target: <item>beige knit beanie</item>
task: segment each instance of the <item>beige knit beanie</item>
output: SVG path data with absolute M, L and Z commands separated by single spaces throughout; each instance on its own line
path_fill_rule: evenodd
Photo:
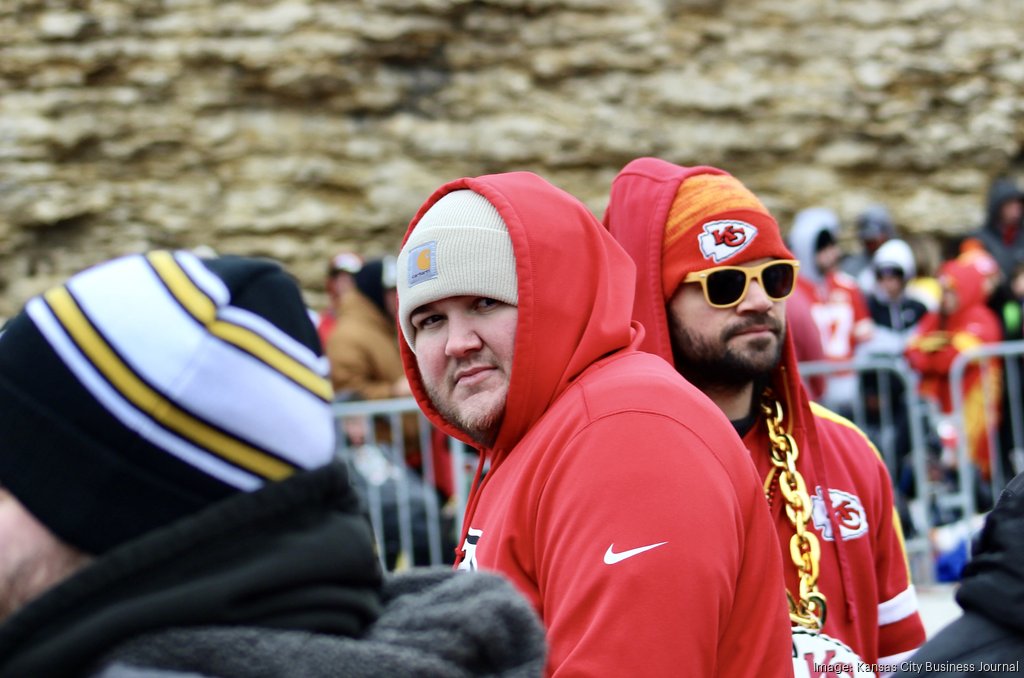
M 426 211 L 403 246 L 398 259 L 398 281 L 399 319 L 404 338 L 415 353 L 415 330 L 410 321 L 411 314 L 419 307 L 449 297 L 467 295 L 488 297 L 512 305 L 518 305 L 518 283 L 514 253 L 507 227 L 497 210 L 485 197 L 471 190 L 462 189 L 448 193 Z

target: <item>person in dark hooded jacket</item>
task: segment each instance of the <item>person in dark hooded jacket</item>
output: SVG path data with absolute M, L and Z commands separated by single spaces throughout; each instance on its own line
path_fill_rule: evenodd
M 993 182 L 987 195 L 985 220 L 980 228 L 971 237 L 979 241 L 986 251 L 995 258 L 1005 280 L 1010 278 L 1016 265 L 1024 260 L 1024 194 L 1013 180 L 1001 177 Z
M 928 311 L 923 303 L 907 294 L 907 282 L 916 276 L 916 265 L 911 247 L 902 239 L 891 239 L 877 249 L 872 260 L 872 274 L 875 280 L 867 301 L 868 308 L 876 327 L 871 339 L 858 346 L 856 355 L 870 357 L 898 357 L 903 355 L 907 342 L 918 323 Z M 880 384 L 879 373 L 869 371 L 860 376 L 860 390 L 865 406 L 868 424 L 876 431 L 886 434 L 886 428 L 895 436 L 891 448 L 897 455 L 897 469 L 902 467 L 904 457 L 909 454 L 911 448 L 909 414 L 906 409 L 904 384 L 898 379 L 890 378 Z M 885 408 L 893 418 L 887 428 L 882 422 Z
M 235 257 L 200 259 L 190 253 L 160 251 L 108 261 L 29 301 L 0 337 L 0 678 L 23 678 L 188 672 L 227 678 L 267 676 L 388 676 L 539 675 L 544 657 L 542 630 L 533 612 L 506 582 L 425 573 L 384 582 L 369 523 L 342 464 L 334 461 L 335 428 L 320 343 L 294 280 L 272 261 Z M 478 602 L 497 612 L 485 623 L 452 624 L 453 611 Z
M 995 507 L 987 517 L 972 557 L 964 571 L 955 597 L 964 613 L 930 639 L 908 661 L 903 663 L 897 677 L 928 675 L 934 678 L 949 678 L 960 676 L 1024 675 L 1024 474 L 1019 474 L 1006 486 Z

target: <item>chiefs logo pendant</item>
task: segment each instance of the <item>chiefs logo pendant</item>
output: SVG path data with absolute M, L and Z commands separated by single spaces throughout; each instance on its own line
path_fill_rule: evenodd
M 823 634 L 797 627 L 793 629 L 793 664 L 795 678 L 849 678 L 876 677 L 871 665 L 865 663 L 850 647 L 838 640 Z
M 703 225 L 703 231 L 698 235 L 698 239 L 701 251 L 705 258 L 719 263 L 731 257 L 745 249 L 754 239 L 758 233 L 757 228 L 746 222 L 738 220 L 720 220 L 709 222 Z

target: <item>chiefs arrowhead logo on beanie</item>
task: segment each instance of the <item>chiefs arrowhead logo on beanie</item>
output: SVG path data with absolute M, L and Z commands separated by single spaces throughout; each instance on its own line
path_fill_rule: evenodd
M 666 300 L 671 298 L 687 274 L 722 265 L 738 265 L 765 257 L 792 259 L 793 255 L 784 244 L 777 222 L 757 197 L 733 176 L 723 173 L 701 173 L 686 177 L 680 184 L 669 212 L 664 231 L 662 262 L 662 287 Z
M 71 277 L 67 283 L 31 300 L 0 337 L 0 483 L 59 538 L 83 551 L 98 554 L 240 491 L 252 491 L 302 470 L 328 464 L 334 453 L 334 424 L 329 405 L 332 395 L 314 328 L 295 282 L 274 262 L 237 257 L 202 260 L 187 252 L 155 252 L 112 260 Z

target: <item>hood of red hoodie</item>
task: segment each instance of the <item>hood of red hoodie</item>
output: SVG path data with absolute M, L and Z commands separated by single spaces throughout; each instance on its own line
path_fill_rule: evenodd
M 633 305 L 633 317 L 647 329 L 640 349 L 654 353 L 674 364 L 666 305 L 666 291 L 662 289 L 662 260 L 664 232 L 670 209 L 681 184 L 690 177 L 702 174 L 727 174 L 722 170 L 708 166 L 683 167 L 655 158 L 641 158 L 628 163 L 613 181 L 610 198 L 603 220 L 610 233 L 621 243 L 637 265 L 637 280 Z M 774 379 L 777 394 L 802 394 L 802 386 L 796 372 L 796 361 L 792 338 L 787 331 L 782 357 Z M 802 418 L 794 412 L 796 423 Z M 793 408 L 787 407 L 787 415 Z
M 504 417 L 491 453 L 498 456 L 514 447 L 557 398 L 590 365 L 605 356 L 628 346 L 641 330 L 631 322 L 630 311 L 634 294 L 635 265 L 627 254 L 580 201 L 531 172 L 515 172 L 454 180 L 441 187 L 421 206 L 406 232 L 403 245 L 427 210 L 449 192 L 469 188 L 486 198 L 497 210 L 507 226 L 516 261 L 518 284 L 518 319 L 511 376 Z M 475 443 L 440 414 L 429 399 L 411 349 L 400 336 L 402 360 L 416 400 L 428 419 L 444 432 L 475 447 Z
M 985 306 L 984 281 L 984 276 L 976 267 L 962 260 L 953 260 L 945 262 L 939 269 L 939 280 L 948 279 L 948 283 L 956 293 L 959 302 L 956 310 L 948 317 L 953 324 L 963 324 L 964 320 L 972 315 L 976 307 Z
M 670 208 L 680 185 L 686 178 L 704 173 L 725 174 L 722 170 L 710 167 L 682 167 L 654 158 L 640 158 L 629 163 L 617 176 L 612 184 L 611 195 L 604 217 L 604 224 L 615 238 L 627 251 L 637 266 L 637 280 L 634 299 L 633 316 L 644 326 L 646 333 L 640 348 L 673 362 L 668 322 L 662 287 L 662 265 L 663 235 Z

